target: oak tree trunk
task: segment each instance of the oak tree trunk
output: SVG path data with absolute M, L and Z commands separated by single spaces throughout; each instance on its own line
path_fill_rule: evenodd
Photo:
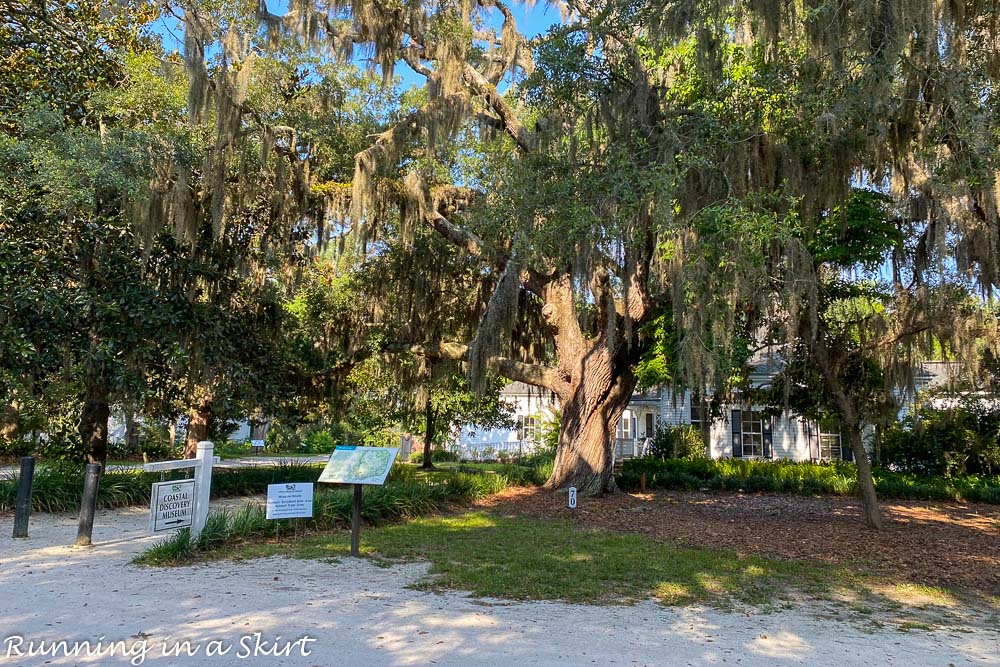
M 607 359 L 607 351 L 593 350 L 589 356 L 597 358 L 593 363 L 581 358 L 580 382 L 571 388 L 567 396 L 562 396 L 562 415 L 559 439 L 553 471 L 545 487 L 554 490 L 574 486 L 580 495 L 595 496 L 614 491 L 616 487 L 612 473 L 614 437 L 617 424 L 630 399 L 636 383 L 630 364 Z
M 428 397 L 425 408 L 425 432 L 422 468 L 426 470 L 433 469 L 432 452 L 432 443 L 435 432 L 435 414 L 433 408 L 431 399 Z
M 194 458 L 197 453 L 197 443 L 208 439 L 213 416 L 211 400 L 198 403 L 190 412 L 183 454 L 183 458 Z
M 9 445 L 20 439 L 20 429 L 19 422 L 20 406 L 18 400 L 12 400 L 4 406 L 0 420 L 0 443 Z
M 81 439 L 83 449 L 88 463 L 106 464 L 108 452 L 108 424 L 110 412 L 109 399 L 109 388 L 102 374 L 98 373 L 88 373 L 86 377 L 82 409 L 78 429 Z
M 173 456 L 173 453 L 176 442 L 177 428 L 178 422 L 177 418 L 171 418 L 168 422 L 168 437 L 170 456 Z
M 853 454 L 857 470 L 858 483 L 862 499 L 865 523 L 867 527 L 877 530 L 882 530 L 882 519 L 868 455 L 864 447 L 860 423 L 846 424 L 846 435 Z
M 125 443 L 128 451 L 133 452 L 139 449 L 139 437 L 138 426 L 135 413 L 131 408 L 126 407 L 124 415 L 125 425 Z

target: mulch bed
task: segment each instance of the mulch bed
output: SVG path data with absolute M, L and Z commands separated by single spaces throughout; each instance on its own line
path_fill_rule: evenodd
M 742 553 L 795 559 L 809 562 L 847 565 L 897 581 L 967 590 L 1000 597 L 1000 507 L 995 505 L 922 501 L 883 501 L 884 531 L 874 531 L 864 528 L 860 500 L 831 497 L 805 497 L 771 494 L 660 492 L 648 494 L 619 493 L 600 498 L 580 498 L 577 510 L 567 510 L 565 493 L 554 494 L 537 489 L 512 488 L 479 504 L 500 512 L 540 518 L 571 519 L 581 526 L 644 534 L 652 538 L 697 547 L 724 548 Z

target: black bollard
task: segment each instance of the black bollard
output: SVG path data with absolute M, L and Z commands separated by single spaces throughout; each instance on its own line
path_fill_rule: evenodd
M 101 465 L 97 464 L 87 464 L 86 469 L 84 487 L 80 511 L 78 533 L 75 544 L 77 546 L 91 546 L 93 526 L 95 515 Z
M 33 476 L 35 461 L 33 456 L 21 457 L 20 469 L 13 534 L 13 538 L 27 538 L 30 513 Z

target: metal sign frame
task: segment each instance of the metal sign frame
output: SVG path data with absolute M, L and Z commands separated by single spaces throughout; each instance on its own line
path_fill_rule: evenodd
M 195 519 L 197 508 L 197 481 L 192 479 L 177 480 L 153 483 L 152 487 L 150 513 L 150 532 L 157 533 L 187 527 L 192 527 Z M 179 518 L 173 521 L 165 521 L 158 524 L 157 520 L 159 512 L 157 510 L 158 505 L 162 502 L 161 496 L 177 491 L 177 489 L 166 490 L 170 487 L 185 487 L 190 498 L 190 505 L 188 514 L 186 519 Z

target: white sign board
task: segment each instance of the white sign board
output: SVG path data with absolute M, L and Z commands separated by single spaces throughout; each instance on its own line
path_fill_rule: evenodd
M 266 519 L 279 519 L 305 517 L 313 517 L 313 483 L 285 483 L 268 485 L 268 489 L 266 505 Z
M 577 491 L 576 487 L 569 487 L 568 492 L 568 509 L 575 509 L 577 506 Z
M 399 450 L 399 448 L 338 446 L 331 455 L 327 465 L 318 481 L 328 483 L 380 485 L 384 483 Z
M 152 484 L 150 529 L 153 533 L 192 526 L 196 500 L 196 483 L 194 479 L 167 482 L 161 482 Z

